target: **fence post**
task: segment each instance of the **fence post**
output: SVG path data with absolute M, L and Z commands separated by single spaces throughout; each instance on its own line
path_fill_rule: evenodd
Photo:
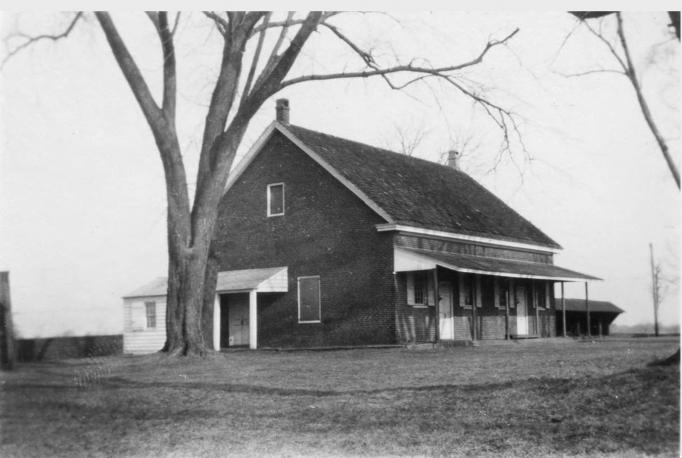
M 13 321 L 12 321 L 10 289 L 9 278 L 9 272 L 3 270 L 0 274 L 0 319 L 2 335 L 2 340 L 0 343 L 0 357 L 3 369 L 12 370 L 14 366 L 16 355 L 14 344 Z

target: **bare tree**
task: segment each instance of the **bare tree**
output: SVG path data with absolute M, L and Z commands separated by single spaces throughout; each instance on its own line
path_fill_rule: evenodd
M 628 79 L 633 88 L 643 116 L 658 145 L 660 150 L 678 188 L 680 188 L 680 174 L 676 163 L 672 156 L 667 142 L 653 117 L 647 101 L 644 95 L 632 58 L 624 29 L 622 16 L 621 12 L 573 12 L 573 14 L 581 20 L 589 32 L 597 38 L 608 50 L 614 58 L 619 68 L 615 70 L 598 69 L 570 75 L 579 76 L 594 73 L 610 72 L 622 74 Z M 599 18 L 611 15 L 616 16 L 617 36 L 620 50 L 602 33 L 601 28 L 595 29 L 587 19 L 594 18 Z M 672 27 L 678 40 L 680 39 L 680 12 L 669 12 Z
M 167 200 L 167 229 L 169 257 L 166 324 L 167 339 L 163 350 L 173 355 L 204 354 L 207 349 L 202 332 L 202 317 L 207 315 L 215 293 L 217 268 L 211 257 L 211 246 L 219 205 L 234 158 L 250 121 L 266 100 L 284 88 L 306 82 L 355 78 L 380 77 L 393 89 L 401 89 L 428 79 L 444 81 L 480 107 L 499 127 L 505 140 L 519 132 L 513 114 L 470 87 L 458 72 L 480 64 L 492 49 L 504 45 L 517 33 L 518 28 L 500 39 L 493 39 L 483 44 L 479 52 L 468 61 L 437 66 L 416 63 L 416 58 L 407 62 L 380 62 L 370 50 L 365 50 L 331 21 L 340 13 L 316 11 L 301 15 L 290 12 L 280 19 L 270 12 L 204 12 L 203 17 L 219 31 L 222 41 L 219 69 L 204 122 L 194 198 L 191 203 L 186 172 L 176 126 L 176 101 L 177 93 L 175 35 L 181 16 L 161 11 L 147 13 L 151 25 L 158 35 L 163 62 L 163 89 L 160 101 L 153 97 L 146 80 L 110 14 L 97 11 L 94 15 L 154 137 L 164 169 Z M 290 70 L 315 31 L 330 34 L 348 48 L 361 64 L 357 69 L 290 75 Z M 9 50 L 6 59 L 39 40 L 57 40 L 67 37 L 86 14 L 77 13 L 63 32 L 33 36 L 19 36 L 21 42 Z M 273 33 L 273 40 L 265 40 L 268 33 Z M 265 46 L 272 41 L 272 47 Z
M 387 148 L 408 156 L 413 156 L 430 132 L 423 124 L 409 127 L 398 123 L 393 123 L 391 135 L 384 142 Z

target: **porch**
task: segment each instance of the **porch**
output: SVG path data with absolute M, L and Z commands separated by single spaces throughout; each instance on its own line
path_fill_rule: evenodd
M 556 306 L 554 296 L 554 284 L 558 282 L 595 280 L 597 278 L 549 264 L 396 247 L 394 254 L 396 283 L 399 291 L 396 318 L 397 336 L 399 341 L 417 343 L 421 342 L 458 343 L 497 340 L 547 338 L 556 337 Z
M 284 267 L 224 271 L 218 273 L 213 312 L 212 334 L 213 348 L 218 351 L 222 348 L 245 348 L 254 349 L 258 348 L 258 308 L 259 300 L 269 295 L 288 292 L 288 268 Z

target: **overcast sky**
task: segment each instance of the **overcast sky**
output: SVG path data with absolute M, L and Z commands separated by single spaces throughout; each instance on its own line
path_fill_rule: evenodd
M 350 80 L 309 84 L 290 88 L 277 96 L 290 98 L 292 123 L 374 145 L 398 148 L 398 131 L 409 137 L 422 132 L 424 138 L 414 155 L 437 162 L 447 149 L 461 149 L 464 169 L 565 248 L 554 260 L 558 265 L 604 278 L 590 285 L 590 297 L 612 301 L 626 311 L 616 323 L 631 324 L 652 320 L 648 243 L 653 243 L 668 278 L 679 276 L 680 197 L 625 77 L 610 73 L 568 78 L 564 74 L 617 67 L 605 48 L 580 27 L 565 41 L 577 22 L 566 13 L 494 12 L 401 13 L 392 15 L 348 14 L 333 21 L 359 44 L 374 48 L 383 59 L 420 57 L 435 65 L 465 61 L 478 54 L 489 38 L 502 38 L 518 27 L 520 31 L 506 46 L 494 49 L 481 65 L 461 75 L 495 102 L 518 113 L 522 138 L 528 153 L 516 142 L 513 154 L 499 156 L 500 132 L 482 111 L 446 85 L 415 86 L 405 91 L 391 91 L 381 80 Z M 162 168 L 150 132 L 94 20 L 81 24 L 66 41 L 39 44 L 14 57 L 2 71 L 2 155 L 0 159 L 0 270 L 10 270 L 13 304 L 18 333 L 23 337 L 92 333 L 122 332 L 122 295 L 166 271 L 165 200 Z M 625 26 L 646 93 L 679 164 L 679 45 L 665 33 L 665 13 L 626 13 Z M 177 33 L 180 83 L 178 121 L 186 164 L 193 177 L 205 106 L 216 74 L 219 40 L 198 14 L 186 15 Z M 160 55 L 157 38 L 143 14 L 116 15 L 120 28 L 155 92 L 159 89 Z M 361 63 L 329 34 L 319 32 L 308 44 L 292 73 L 352 69 Z M 29 32 L 68 23 L 68 17 L 56 15 L 3 15 L 3 36 L 18 26 Z M 254 117 L 242 149 L 242 153 L 274 117 L 274 98 Z M 671 287 L 660 310 L 661 322 L 670 324 L 679 322 L 678 290 Z M 567 297 L 584 297 L 583 284 L 567 286 Z M 604 33 L 613 35 L 607 20 Z

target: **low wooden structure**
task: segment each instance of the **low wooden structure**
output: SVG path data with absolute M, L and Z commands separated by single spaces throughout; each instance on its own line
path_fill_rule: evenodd
M 612 303 L 607 301 L 588 300 L 586 305 L 586 299 L 566 298 L 565 301 L 565 327 L 567 336 L 605 336 L 609 335 L 609 328 L 611 323 L 624 311 Z M 563 315 L 559 300 L 557 300 L 556 320 L 557 330 L 557 335 L 561 335 L 564 326 Z

